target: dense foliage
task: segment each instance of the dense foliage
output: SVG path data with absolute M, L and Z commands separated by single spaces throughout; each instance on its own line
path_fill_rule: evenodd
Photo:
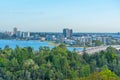
M 101 52 L 90 55 L 89 55 L 86 53 L 82 54 L 84 55 L 79 55 L 75 52 L 74 51 L 72 52 L 68 51 L 65 45 L 59 45 L 59 46 L 54 48 L 51 50 L 47 47 L 40 47 L 38 51 L 34 51 L 33 48 L 29 47 L 21 48 L 17 46 L 15 49 L 12 49 L 7 46 L 3 49 L 0 49 L 0 80 L 66 80 L 90 80 L 120 80 L 118 76 L 120 76 L 120 56 L 119 51 L 118 51 L 111 47 L 108 47 L 106 51 L 101 51 Z

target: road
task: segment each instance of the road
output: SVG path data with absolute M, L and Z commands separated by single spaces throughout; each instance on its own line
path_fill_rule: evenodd
M 91 47 L 86 48 L 86 53 L 91 54 L 95 54 L 93 53 L 99 52 L 103 50 L 104 50 L 108 49 L 106 48 L 110 46 L 118 50 L 120 50 L 120 45 L 110 45 L 108 46 L 103 46 Z M 77 53 L 79 54 L 83 54 L 83 51 L 79 52 Z

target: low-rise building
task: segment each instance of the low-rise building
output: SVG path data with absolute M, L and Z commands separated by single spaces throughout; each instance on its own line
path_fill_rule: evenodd
M 29 38 L 30 36 L 30 32 L 23 32 L 23 38 Z

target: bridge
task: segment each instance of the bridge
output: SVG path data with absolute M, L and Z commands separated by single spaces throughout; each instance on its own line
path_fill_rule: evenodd
M 111 46 L 112 47 L 118 50 L 120 50 L 120 45 L 109 45 L 107 46 L 101 46 L 93 47 L 89 47 L 85 49 L 85 52 L 89 54 L 93 54 L 97 52 L 99 52 L 103 50 L 103 51 L 107 49 L 107 47 Z M 78 52 L 78 54 L 83 54 L 83 51 L 79 51 L 81 52 Z

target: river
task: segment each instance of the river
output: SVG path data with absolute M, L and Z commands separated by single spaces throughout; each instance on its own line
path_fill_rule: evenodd
M 26 47 L 30 46 L 31 47 L 35 49 L 33 50 L 38 50 L 40 46 L 41 47 L 42 47 L 46 46 L 50 48 L 51 49 L 55 46 L 50 45 L 49 42 L 43 42 L 31 40 L 27 41 L 21 40 L 0 40 L 0 48 L 4 49 L 4 48 L 7 44 L 9 47 L 14 49 L 14 47 L 15 49 L 17 45 L 20 47 Z M 74 48 L 79 51 L 82 51 L 84 49 L 82 48 L 68 47 L 67 46 L 68 50 L 73 51 L 74 49 Z

